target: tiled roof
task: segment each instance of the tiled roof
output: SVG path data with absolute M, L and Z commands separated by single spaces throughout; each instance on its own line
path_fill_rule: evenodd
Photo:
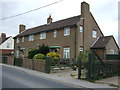
M 25 35 L 35 34 L 40 32 L 45 31 L 56 29 L 68 26 L 71 26 L 77 24 L 78 21 L 80 21 L 80 15 L 76 16 L 69 18 L 58 21 L 50 23 L 52 24 L 47 24 L 36 27 L 28 29 L 21 33 L 16 36 L 16 37 L 27 36 Z
M 106 46 L 110 40 L 110 39 L 114 37 L 112 36 L 102 36 L 104 37 L 100 37 L 91 48 L 94 49 L 101 48 L 101 49 L 106 47 Z

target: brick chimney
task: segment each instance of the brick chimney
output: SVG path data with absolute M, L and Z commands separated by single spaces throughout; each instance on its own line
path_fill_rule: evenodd
M 19 26 L 19 33 L 23 32 L 26 28 L 26 26 L 22 24 L 20 25 Z
M 84 2 L 82 2 L 81 5 L 81 17 L 83 17 L 87 15 L 90 11 L 90 8 L 88 3 Z
M 6 33 L 1 33 L 2 41 L 3 42 L 6 38 Z
M 51 14 L 47 19 L 47 24 L 53 23 L 52 22 Z

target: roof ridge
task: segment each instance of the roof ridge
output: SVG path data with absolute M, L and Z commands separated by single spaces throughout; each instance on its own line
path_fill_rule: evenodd
M 81 15 L 76 15 L 78 16 L 73 16 L 68 18 L 62 19 L 51 23 L 51 24 L 62 21 L 73 18 L 80 16 Z M 32 28 L 27 29 L 24 31 L 28 30 L 40 27 L 44 26 L 48 26 L 48 24 L 41 24 L 43 25 L 36 26 Z M 49 23 L 49 25 L 50 25 L 50 24 Z

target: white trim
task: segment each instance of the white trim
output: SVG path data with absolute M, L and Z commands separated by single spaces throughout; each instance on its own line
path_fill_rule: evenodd
M 100 37 L 99 36 L 91 46 L 92 48 L 96 42 L 97 42 Z

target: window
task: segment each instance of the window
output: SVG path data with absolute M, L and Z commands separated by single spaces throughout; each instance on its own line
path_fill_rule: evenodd
M 22 37 L 22 42 L 24 42 L 24 37 Z
M 41 34 L 40 32 L 40 39 L 45 39 L 46 37 L 46 32 L 42 32 Z
M 34 35 L 29 35 L 29 41 L 33 41 L 34 39 Z
M 70 35 L 70 27 L 66 27 L 68 28 L 64 28 L 64 36 L 66 36 Z
M 83 26 L 80 26 L 80 32 L 83 32 Z
M 10 43 L 7 43 L 7 48 L 10 48 Z
M 83 48 L 81 46 L 79 50 L 82 51 L 83 51 Z
M 19 38 L 17 38 L 16 41 L 16 43 L 19 43 Z
M 19 50 L 16 50 L 16 56 L 18 59 L 19 55 Z
M 92 36 L 93 38 L 97 38 L 97 31 L 93 30 L 92 32 Z
M 54 33 L 54 37 L 57 37 L 57 30 L 55 30 Z
M 110 52 L 110 54 L 116 54 L 113 52 L 115 51 L 111 49 Z
M 64 48 L 63 53 L 63 58 L 70 58 L 70 48 Z

